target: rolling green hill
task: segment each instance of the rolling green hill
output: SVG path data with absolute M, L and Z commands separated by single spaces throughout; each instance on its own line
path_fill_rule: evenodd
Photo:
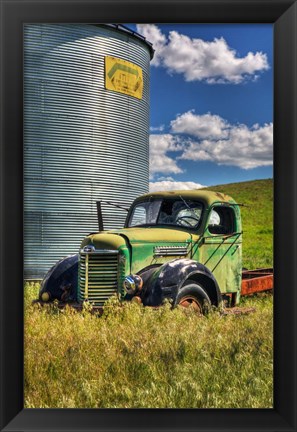
M 265 267 L 273 267 L 273 179 L 260 180 L 207 187 L 206 189 L 222 192 L 231 196 L 239 203 L 244 205 L 241 209 L 243 232 L 243 267 L 250 269 Z

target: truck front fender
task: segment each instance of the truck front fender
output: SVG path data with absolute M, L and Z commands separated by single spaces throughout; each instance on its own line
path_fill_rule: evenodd
M 41 284 L 41 288 L 39 294 L 39 300 L 45 300 L 43 299 L 52 300 L 58 299 L 57 300 L 65 302 L 77 302 L 77 297 L 78 269 L 78 265 L 79 255 L 75 254 L 64 258 L 57 262 L 48 272 L 44 278 Z M 48 296 L 45 294 L 47 292 Z
M 189 280 L 199 283 L 209 297 L 213 305 L 218 306 L 222 300 L 220 290 L 215 277 L 209 269 L 196 261 L 188 259 L 176 259 L 164 264 L 151 272 L 150 277 L 145 281 L 141 297 L 144 305 L 155 306 L 162 304 L 163 300 L 167 298 L 175 302 L 176 298 L 181 287 Z

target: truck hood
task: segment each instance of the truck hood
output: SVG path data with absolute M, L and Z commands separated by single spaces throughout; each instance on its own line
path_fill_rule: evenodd
M 126 244 L 127 240 L 133 247 L 133 244 L 151 244 L 174 243 L 172 244 L 190 242 L 191 240 L 191 234 L 185 231 L 173 228 L 163 228 L 159 227 L 157 228 L 128 228 L 105 231 L 89 235 L 82 243 L 81 247 L 91 243 L 98 249 L 106 249 L 115 250 Z

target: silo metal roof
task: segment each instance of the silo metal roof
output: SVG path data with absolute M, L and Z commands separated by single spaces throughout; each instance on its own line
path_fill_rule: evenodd
M 115 24 L 104 23 L 100 24 L 95 24 L 93 25 L 100 26 L 104 26 L 111 27 L 121 32 L 123 32 L 129 34 L 129 35 L 138 39 L 145 43 L 149 49 L 150 53 L 150 56 L 151 60 L 153 59 L 155 50 L 153 48 L 153 44 L 147 40 L 144 36 L 122 24 Z

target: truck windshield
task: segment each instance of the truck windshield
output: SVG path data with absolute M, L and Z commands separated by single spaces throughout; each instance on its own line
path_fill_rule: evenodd
M 167 225 L 192 228 L 197 228 L 200 222 L 203 207 L 201 203 L 186 199 L 181 197 L 177 199 L 158 199 L 149 201 L 138 202 L 133 208 L 128 221 L 128 227 L 154 225 Z

